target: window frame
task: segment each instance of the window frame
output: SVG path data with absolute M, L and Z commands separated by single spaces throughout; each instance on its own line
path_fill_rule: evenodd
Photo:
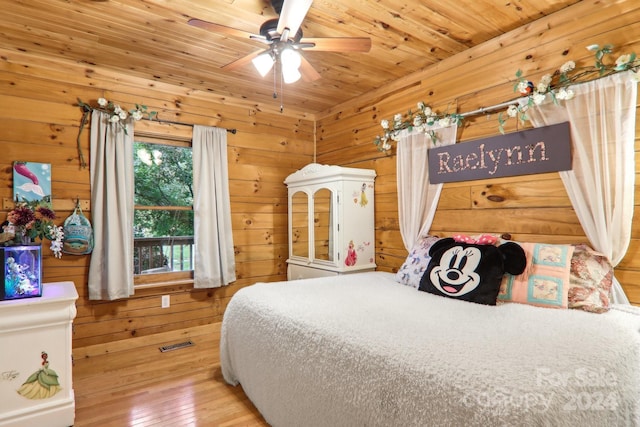
M 192 148 L 193 127 L 188 125 L 168 124 L 144 120 L 137 123 L 134 136 L 134 141 L 139 142 L 172 146 Z M 158 287 L 178 285 L 188 285 L 193 286 L 194 280 L 194 273 L 192 269 L 191 271 L 168 272 L 144 274 L 134 274 L 133 278 L 134 284 L 134 289 L 144 289 Z M 141 209 L 158 208 L 153 206 L 134 205 L 134 209 Z M 191 208 L 175 206 L 170 208 L 189 210 L 193 210 L 193 205 Z

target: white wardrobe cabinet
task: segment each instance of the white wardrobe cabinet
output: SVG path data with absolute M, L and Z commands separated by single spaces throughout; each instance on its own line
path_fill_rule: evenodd
M 313 163 L 288 176 L 285 181 L 288 188 L 288 237 L 289 241 L 288 280 L 316 277 L 322 277 L 348 273 L 375 270 L 374 180 L 376 175 L 374 170 L 351 168 Z

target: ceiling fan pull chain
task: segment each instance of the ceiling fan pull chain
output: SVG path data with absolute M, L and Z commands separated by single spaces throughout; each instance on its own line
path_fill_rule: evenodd
M 277 97 L 277 62 L 272 69 L 273 71 L 273 98 L 276 99 Z
M 283 79 L 282 68 L 282 64 L 280 64 L 280 74 L 279 72 L 280 78 L 280 112 L 283 113 L 283 109 L 284 109 L 283 105 L 284 91 Z

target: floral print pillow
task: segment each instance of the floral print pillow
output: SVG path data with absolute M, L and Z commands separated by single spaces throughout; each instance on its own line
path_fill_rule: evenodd
M 400 283 L 417 289 L 419 287 L 420 281 L 430 261 L 429 250 L 431 247 L 439 238 L 431 235 L 427 235 L 420 238 L 414 245 L 405 261 L 396 274 L 396 280 Z
M 583 244 L 575 245 L 574 253 L 571 261 L 571 266 L 570 285 L 568 295 L 569 308 L 580 309 L 590 312 L 601 313 L 608 311 L 610 307 L 610 296 L 613 279 L 613 267 L 610 261 L 602 254 Z

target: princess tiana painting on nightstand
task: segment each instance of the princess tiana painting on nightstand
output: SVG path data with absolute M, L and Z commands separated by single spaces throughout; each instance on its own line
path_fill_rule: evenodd
M 26 398 L 34 400 L 37 399 L 46 399 L 52 397 L 60 391 L 61 389 L 58 379 L 58 374 L 53 370 L 49 368 L 48 354 L 44 350 L 41 354 L 42 363 L 41 363 L 42 367 L 32 374 L 18 390 L 17 393 Z

